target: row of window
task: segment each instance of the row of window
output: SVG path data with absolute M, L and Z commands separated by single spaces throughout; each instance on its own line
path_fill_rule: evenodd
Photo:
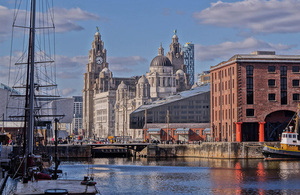
M 272 93 L 270 94 L 268 94 L 268 100 L 271 101 L 275 101 L 276 99 L 276 94 Z M 293 95 L 293 100 L 295 101 L 299 101 L 300 99 L 300 94 L 296 94 L 298 93 L 294 94 Z M 285 98 L 287 98 L 287 94 L 285 93 L 281 93 L 281 98 L 287 99 Z
M 222 70 L 218 72 L 218 79 L 220 79 L 224 77 L 224 74 L 226 78 L 227 76 L 227 72 L 229 76 L 234 75 L 234 67 L 230 68 L 232 67 L 228 68 L 224 70 Z M 217 79 L 217 73 L 212 73 L 211 78 Z
M 220 111 L 215 111 L 215 114 L 212 114 L 212 121 L 217 121 L 219 118 L 219 120 L 223 119 L 221 120 L 234 119 L 235 117 L 234 118 L 235 114 L 235 110 L 233 109 L 232 108 L 232 113 L 230 109 L 226 110 L 228 109 L 225 110 L 222 110 L 222 112 Z M 219 117 L 218 115 L 219 113 Z M 232 118 L 231 117 L 232 114 Z
M 287 78 L 285 77 L 281 77 L 281 89 L 286 89 L 287 83 Z M 269 79 L 268 82 L 268 86 L 270 87 L 274 87 L 276 86 L 276 82 L 275 79 Z M 296 80 L 292 80 L 292 86 L 295 87 L 299 87 L 299 80 L 295 79 Z
M 246 66 L 246 72 L 247 76 L 253 76 L 253 66 Z M 287 74 L 287 66 L 281 66 L 280 69 L 280 75 L 282 76 L 286 76 Z M 292 66 L 292 72 L 295 73 L 299 73 L 300 71 L 300 66 Z M 275 73 L 276 71 L 276 67 L 274 66 L 268 66 L 268 72 L 271 73 Z
M 281 75 L 287 75 L 287 66 L 282 66 L 281 65 L 280 70 Z M 276 71 L 276 67 L 274 66 L 268 66 L 268 72 L 271 73 L 275 73 Z M 298 66 L 292 66 L 292 72 L 295 73 L 299 73 L 300 71 L 300 67 Z
M 229 95 L 224 95 L 221 97 L 219 97 L 219 105 L 225 105 L 230 104 L 231 100 L 231 94 L 227 94 Z M 218 106 L 218 97 L 215 97 L 215 106 Z M 235 101 L 234 96 L 234 92 L 232 95 L 232 103 L 233 105 Z

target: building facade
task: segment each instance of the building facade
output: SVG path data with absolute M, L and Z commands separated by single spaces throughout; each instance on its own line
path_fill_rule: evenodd
M 208 71 L 204 71 L 201 73 L 197 74 L 197 82 L 200 86 L 201 85 L 205 84 L 210 83 L 210 72 Z
M 210 121 L 210 85 L 204 85 L 187 90 L 154 102 L 141 106 L 130 114 L 130 127 L 133 129 L 148 129 L 148 124 L 166 123 L 179 123 L 183 125 L 182 128 L 189 123 L 198 123 L 196 124 L 209 123 Z
M 149 123 L 151 124 L 147 124 L 147 129 L 145 126 L 144 131 L 144 140 L 147 142 L 157 142 L 155 141 L 170 143 L 174 143 L 178 142 L 183 143 L 199 141 L 209 141 L 209 136 L 204 132 L 209 129 L 210 123 L 171 123 L 168 125 L 165 123 Z
M 300 55 L 277 55 L 271 51 L 258 51 L 247 55 L 235 55 L 227 61 L 212 67 L 210 71 L 211 77 L 211 135 L 213 140 L 218 141 L 265 141 L 278 140 L 280 135 L 296 111 L 300 95 L 299 77 L 300 71 Z
M 158 50 L 158 54 L 150 63 L 149 71 L 146 75 L 124 78 L 113 77 L 113 73 L 109 69 L 106 59 L 106 52 L 100 33 L 96 32 L 92 44 L 92 48 L 89 52 L 89 62 L 87 65 L 87 71 L 84 75 L 83 100 L 83 129 L 86 129 L 88 137 L 92 137 L 105 138 L 109 136 L 125 136 L 134 138 L 142 138 L 141 134 L 130 128 L 130 113 L 140 106 L 158 99 L 162 99 L 179 91 L 183 91 L 190 88 L 188 81 L 189 76 L 186 71 L 186 67 L 184 64 L 184 57 L 176 32 L 172 38 L 172 42 L 170 45 L 170 51 L 164 57 L 164 50 L 161 44 Z
M 188 42 L 183 46 L 184 58 L 184 64 L 185 64 L 187 69 L 187 73 L 189 76 L 189 83 L 191 86 L 195 84 L 194 75 L 194 44 L 190 43 L 192 42 Z
M 82 132 L 83 126 L 82 120 L 83 114 L 83 97 L 81 96 L 73 96 L 74 102 L 73 116 L 72 127 L 72 134 L 74 135 L 78 135 L 78 132 Z

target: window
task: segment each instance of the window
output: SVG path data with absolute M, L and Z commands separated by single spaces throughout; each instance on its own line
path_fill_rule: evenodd
M 268 96 L 269 101 L 275 101 L 275 94 L 270 94 L 268 95 L 269 97 Z
M 292 68 L 292 72 L 299 72 L 299 66 L 293 66 Z
M 293 94 L 293 100 L 295 101 L 299 101 L 300 100 L 299 97 L 300 97 L 299 94 Z
M 253 91 L 247 91 L 247 104 L 253 104 Z
M 275 72 L 275 66 L 268 66 L 268 72 Z
M 269 79 L 268 82 L 268 86 L 270 87 L 274 87 L 275 85 L 275 79 Z
M 293 80 L 292 83 L 293 83 L 293 87 L 299 87 L 299 80 Z
M 246 66 L 246 72 L 247 76 L 250 76 L 251 75 L 252 77 L 253 73 L 253 66 Z
M 246 109 L 246 116 L 254 116 L 254 109 Z
M 287 66 L 281 66 L 280 69 L 281 73 L 281 76 L 286 76 L 287 74 Z
M 287 88 L 287 78 L 285 77 L 281 77 L 281 90 L 286 90 Z
M 285 91 L 281 91 L 281 105 L 286 105 L 287 103 L 287 92 Z
M 253 77 L 247 77 L 247 89 L 253 89 Z
M 196 134 L 199 135 L 199 130 L 196 130 Z

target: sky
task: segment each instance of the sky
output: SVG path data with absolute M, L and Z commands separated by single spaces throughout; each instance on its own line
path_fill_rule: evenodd
M 300 55 L 300 49 L 300 0 L 211 0 L 110 0 L 53 0 L 55 18 L 54 22 L 56 29 L 55 41 L 57 82 L 61 97 L 69 97 L 75 95 L 82 95 L 83 83 L 83 75 L 86 71 L 86 65 L 88 61 L 88 54 L 98 25 L 99 31 L 107 53 L 109 68 L 112 72 L 114 77 L 128 77 L 145 74 L 149 69 L 151 61 L 158 53 L 158 48 L 161 42 L 167 54 L 175 28 L 182 46 L 187 42 L 192 42 L 195 46 L 195 74 L 200 73 L 221 62 L 227 60 L 236 54 L 248 54 L 254 51 L 263 50 L 274 51 L 278 54 L 287 55 Z M 14 0 L 0 0 L 0 83 L 8 84 L 8 65 L 10 56 L 12 23 L 14 4 Z

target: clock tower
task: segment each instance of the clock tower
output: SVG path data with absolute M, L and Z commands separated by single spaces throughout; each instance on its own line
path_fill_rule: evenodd
M 94 36 L 94 39 L 92 43 L 92 47 L 89 51 L 89 61 L 87 65 L 87 71 L 84 75 L 83 98 L 83 122 L 84 136 L 87 137 L 92 137 L 94 128 L 93 125 L 93 117 L 94 105 L 93 101 L 94 93 L 94 89 L 96 85 L 96 81 L 99 77 L 99 73 L 105 68 L 108 68 L 108 65 L 106 55 L 106 49 L 104 49 L 104 44 L 101 38 L 98 27 L 97 26 L 97 31 Z

